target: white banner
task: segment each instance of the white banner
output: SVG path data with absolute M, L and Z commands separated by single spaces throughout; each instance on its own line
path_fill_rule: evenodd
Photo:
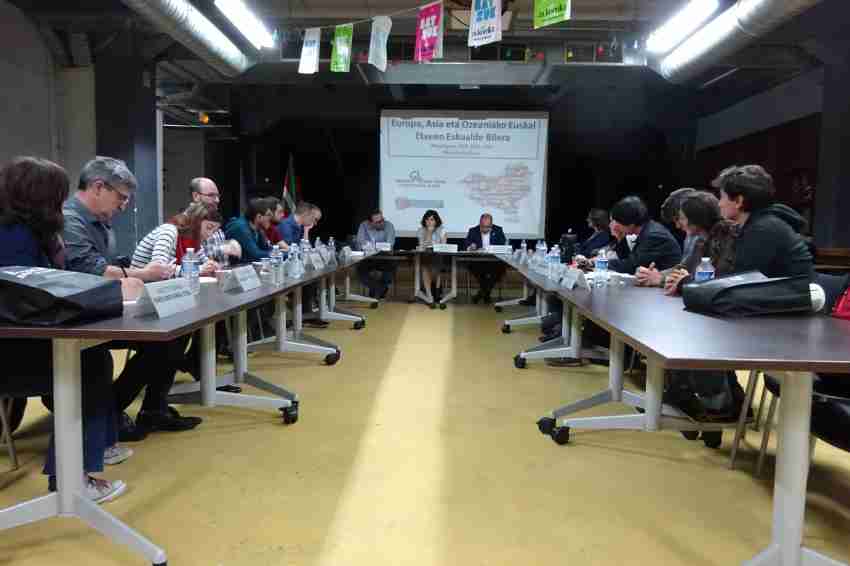
M 314 74 L 318 72 L 319 68 L 321 28 L 308 28 L 305 32 L 298 72 L 300 74 Z
M 368 63 L 373 65 L 382 72 L 386 71 L 387 63 L 387 44 L 392 26 L 392 21 L 389 17 L 383 16 L 373 17 L 370 44 L 368 59 Z
M 502 19 L 501 0 L 473 0 L 472 9 L 470 15 L 468 42 L 468 47 L 477 47 L 502 40 Z

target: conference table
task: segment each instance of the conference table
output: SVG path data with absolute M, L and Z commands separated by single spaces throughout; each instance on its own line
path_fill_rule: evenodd
M 0 531 L 58 516 L 78 518 L 114 541 L 127 546 L 157 566 L 167 564 L 166 552 L 85 496 L 83 482 L 82 398 L 81 351 L 114 340 L 134 342 L 160 342 L 169 341 L 199 330 L 201 361 L 201 382 L 175 384 L 168 399 L 183 402 L 196 402 L 208 407 L 219 405 L 279 410 L 286 425 L 298 421 L 299 399 L 296 394 L 248 373 L 246 311 L 273 300 L 278 306 L 277 331 L 284 341 L 294 338 L 286 333 L 284 297 L 292 292 L 299 298 L 301 287 L 350 268 L 364 258 L 355 257 L 336 266 L 307 272 L 303 278 L 289 279 L 281 286 L 264 285 L 246 292 L 224 292 L 215 284 L 203 284 L 194 307 L 161 319 L 152 314 L 141 315 L 137 307 L 128 306 L 121 317 L 74 325 L 46 327 L 0 325 L 0 338 L 50 339 L 53 346 L 53 384 L 57 490 L 52 493 L 0 510 Z M 231 318 L 235 318 L 234 373 L 216 379 L 215 323 Z M 246 383 L 277 397 L 256 396 L 216 391 L 218 386 L 231 383 Z M 300 301 L 296 300 L 295 318 L 300 320 Z
M 771 542 L 761 553 L 745 562 L 745 566 L 836 566 L 842 563 L 802 546 L 807 478 L 810 464 L 810 430 L 813 372 L 850 373 L 850 322 L 822 315 L 768 316 L 745 318 L 722 318 L 685 311 L 681 298 L 665 296 L 660 289 L 610 283 L 604 287 L 570 290 L 562 286 L 555 292 L 564 303 L 564 313 L 571 311 L 569 341 L 573 349 L 581 344 L 581 318 L 588 319 L 607 330 L 611 337 L 608 388 L 595 395 L 555 409 L 538 421 L 538 429 L 559 444 L 568 442 L 571 429 L 657 430 L 715 430 L 723 425 L 696 423 L 676 409 L 663 404 L 664 371 L 668 369 L 765 370 L 782 379 L 782 393 L 777 430 L 778 434 Z M 623 386 L 625 344 L 645 355 L 648 362 L 645 395 L 628 392 Z M 619 402 L 644 410 L 639 414 L 575 418 L 564 418 L 579 411 L 611 402 Z M 508 265 L 517 268 L 536 286 L 547 288 L 537 274 L 529 273 L 510 258 L 502 258 Z

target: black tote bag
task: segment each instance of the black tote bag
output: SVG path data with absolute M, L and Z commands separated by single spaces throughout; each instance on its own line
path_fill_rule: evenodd
M 48 326 L 122 316 L 123 311 L 123 301 L 120 281 L 88 274 L 38 267 L 13 266 L 0 268 L 0 322 L 37 326 Z
M 700 283 L 690 283 L 683 286 L 682 295 L 686 309 L 699 313 L 729 316 L 747 316 L 801 312 L 810 312 L 812 307 L 808 276 L 804 275 L 792 277 L 769 278 L 759 272 L 747 272 L 719 278 Z

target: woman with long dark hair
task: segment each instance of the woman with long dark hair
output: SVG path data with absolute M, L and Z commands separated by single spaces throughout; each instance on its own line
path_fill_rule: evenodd
M 0 169 L 0 266 L 31 266 L 63 269 L 64 265 L 63 244 L 59 235 L 63 227 L 62 205 L 69 193 L 69 181 L 64 168 L 48 160 L 32 157 L 18 157 Z M 105 480 L 96 478 L 90 474 L 103 471 L 104 464 L 116 464 L 127 459 L 133 451 L 118 445 L 112 382 L 113 375 L 112 358 L 105 347 L 92 347 L 83 351 L 81 361 L 83 378 L 82 385 L 84 472 L 85 493 L 94 502 L 104 502 L 119 496 L 127 487 L 121 480 Z M 49 340 L 33 339 L 1 339 L 0 344 L 0 358 L 27 360 L 12 371 L 0 372 L 3 393 L 25 395 L 33 392 L 52 392 L 52 345 Z M 50 491 L 55 490 L 55 441 L 52 434 L 44 468 Z M 129 280 L 121 285 L 126 297 L 137 294 L 140 281 Z M 45 404 L 52 407 L 52 399 L 49 395 L 45 397 Z

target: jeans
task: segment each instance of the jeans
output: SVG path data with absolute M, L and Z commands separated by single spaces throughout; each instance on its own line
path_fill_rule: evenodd
M 85 472 L 99 472 L 103 470 L 104 450 L 117 442 L 117 426 L 112 386 L 113 368 L 112 359 L 106 347 L 99 346 L 83 350 L 81 355 L 83 448 L 83 462 Z M 22 340 L 0 340 L 0 351 L 6 354 L 5 359 L 19 358 L 26 359 L 28 363 L 19 365 L 13 373 L 3 372 L 3 379 L 0 383 L 0 390 L 11 395 L 29 396 L 42 395 L 47 408 L 53 410 L 53 370 L 52 345 L 49 340 Z M 51 434 L 43 474 L 55 476 L 55 437 Z

